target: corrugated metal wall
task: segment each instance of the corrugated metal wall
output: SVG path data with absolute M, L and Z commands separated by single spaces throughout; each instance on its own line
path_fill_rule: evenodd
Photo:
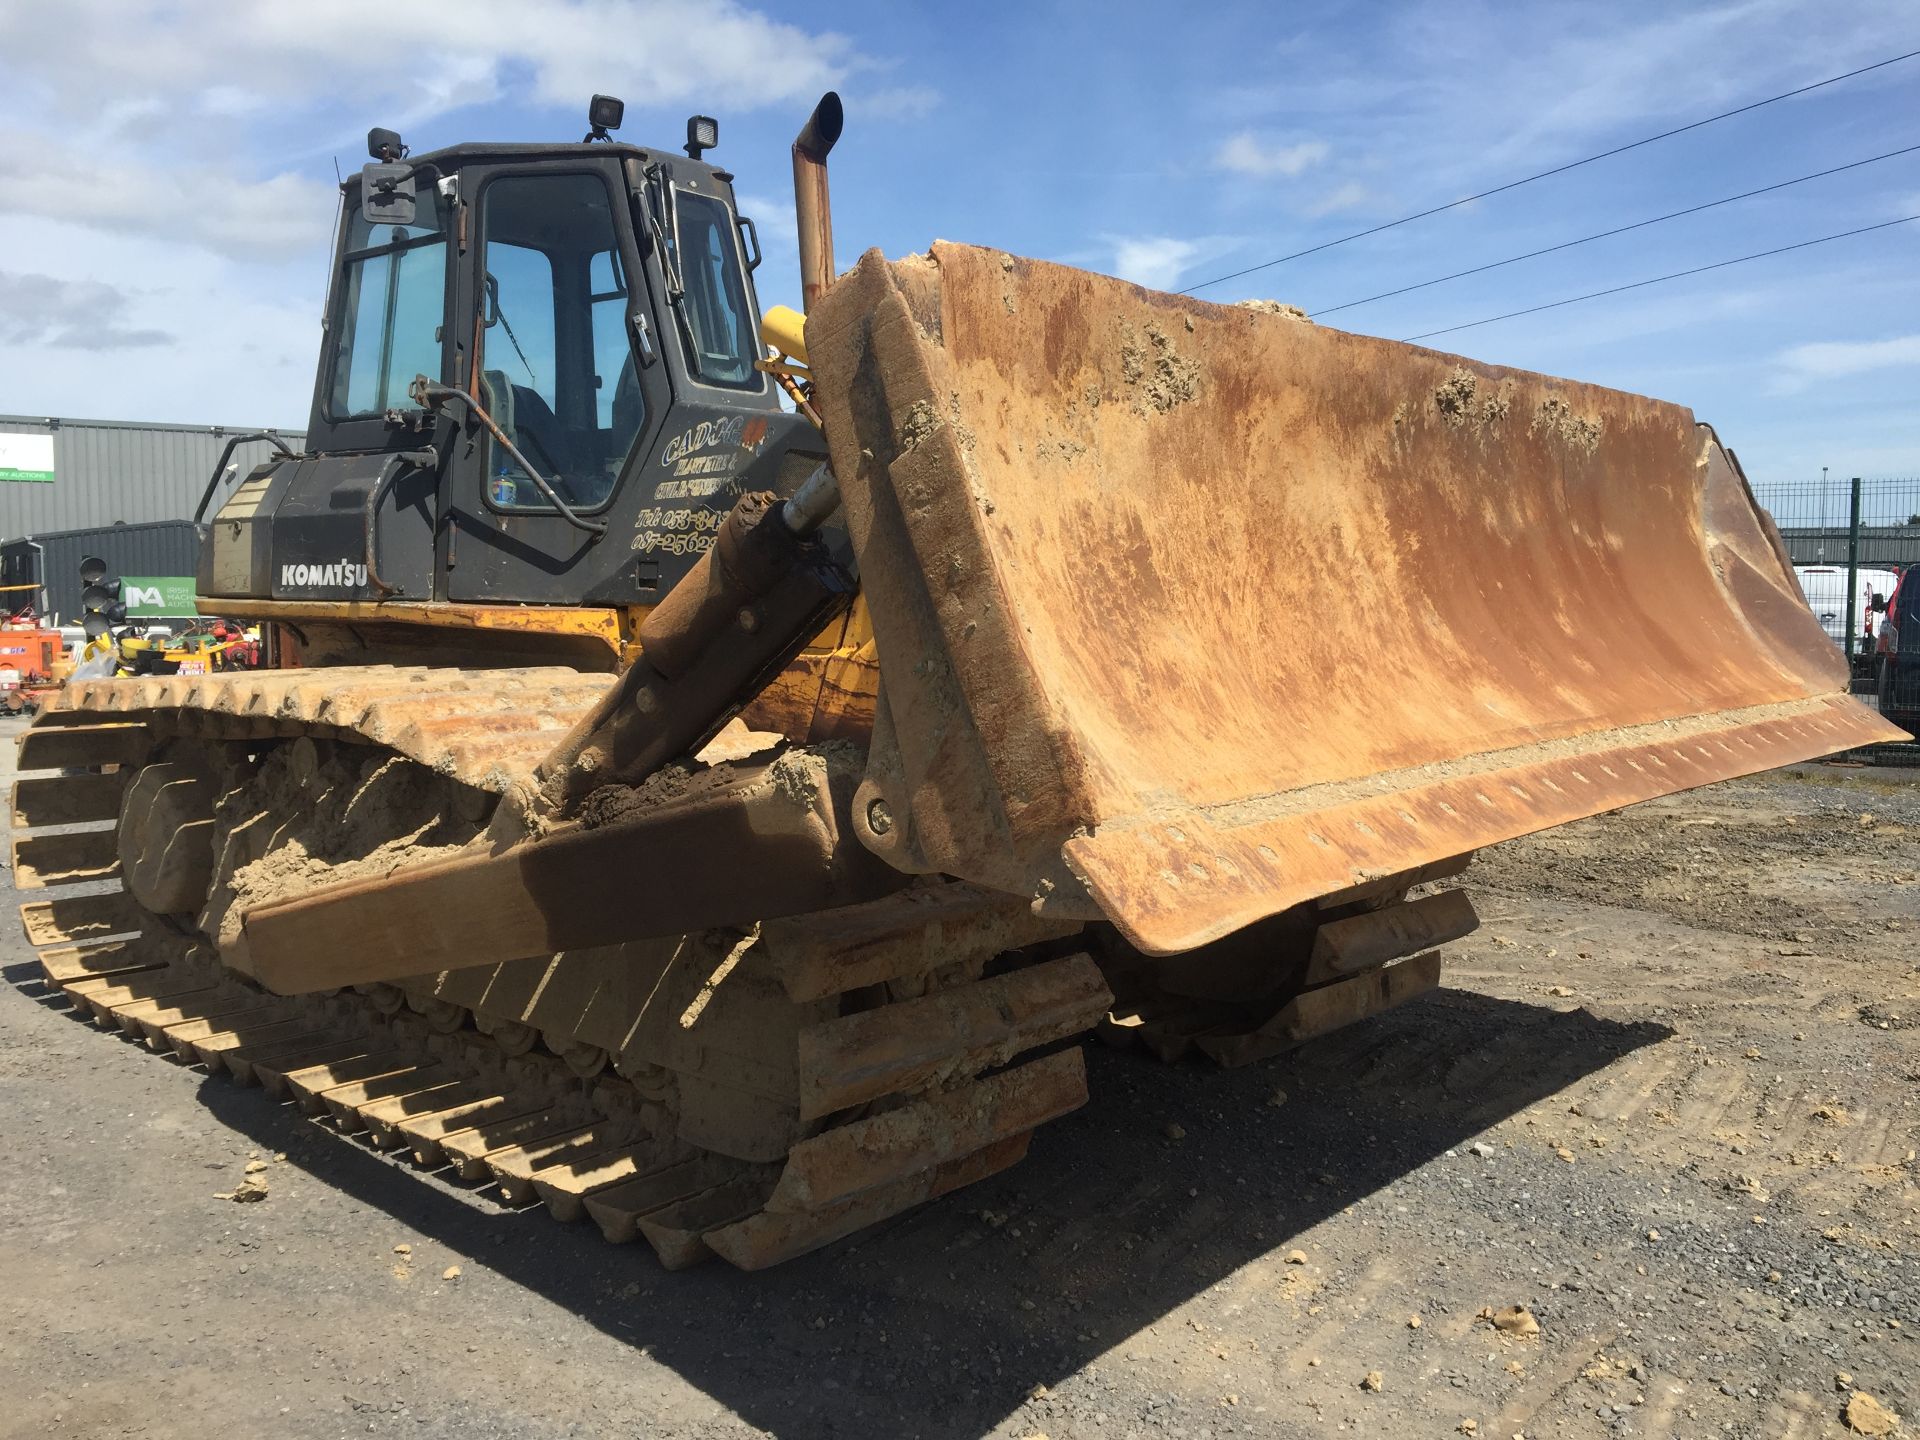
M 51 483 L 0 481 L 0 539 L 108 525 L 191 518 L 220 454 L 230 438 L 258 427 L 195 427 L 0 415 L 0 433 L 53 435 L 55 478 Z M 270 442 L 250 442 L 235 451 L 241 476 L 272 452 Z M 281 431 L 295 448 L 304 442 L 302 433 Z
M 200 545 L 199 530 L 192 522 L 178 520 L 49 533 L 0 543 L 0 585 L 40 585 L 43 597 L 36 599 L 36 609 L 44 616 L 57 616 L 62 623 L 79 623 L 82 614 L 79 569 L 82 559 L 95 555 L 107 562 L 110 577 L 195 577 Z M 17 606 L 23 597 L 9 590 L 0 599 Z

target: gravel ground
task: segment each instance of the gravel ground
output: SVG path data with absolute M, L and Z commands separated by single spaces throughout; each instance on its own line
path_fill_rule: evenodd
M 1909 776 L 1810 766 L 1600 818 L 1489 852 L 1468 878 L 1486 923 L 1452 951 L 1441 992 L 1267 1065 L 1229 1073 L 1092 1047 L 1092 1105 L 1042 1131 L 1029 1160 L 1004 1176 L 775 1272 L 662 1272 L 645 1247 L 618 1247 L 399 1166 L 270 1102 L 81 1024 L 40 986 L 24 941 L 0 943 L 0 1397 L 0 1435 L 885 1437 L 1528 1436 L 1812 1436 L 1849 1434 L 1841 1414 L 1857 1388 L 1904 1416 L 1920 1413 L 1915 1097 L 1920 1066 L 1920 790 Z M 252 1157 L 269 1164 L 270 1199 L 244 1207 L 225 1200 Z

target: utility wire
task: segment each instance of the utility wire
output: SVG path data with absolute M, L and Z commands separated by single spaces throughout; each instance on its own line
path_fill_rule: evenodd
M 1911 146 L 1672 212 L 1420 282 L 1408 285 L 1357 300 L 1313 311 L 1310 316 L 1316 319 L 1333 313 L 1393 297 L 1622 234 L 1861 167 L 1920 150 L 1920 143 Z
M 1784 246 L 1617 286 L 1407 337 L 1407 343 L 1570 305 L 1789 252 L 1920 220 L 1920 213 Z
M 1189 286 L 1177 293 L 1188 294 L 1382 232 L 1666 139 L 1919 56 L 1920 50 L 1915 50 L 1751 103 L 1510 182 L 1298 251 Z

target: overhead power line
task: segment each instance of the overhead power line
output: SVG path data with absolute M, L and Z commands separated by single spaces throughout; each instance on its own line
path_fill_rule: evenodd
M 1763 251 L 1567 298 L 1406 337 L 1407 342 L 1417 341 L 1612 295 L 1835 241 L 1920 220 L 1920 213 Z
M 1312 319 L 1488 271 L 1715 208 L 1900 156 L 1920 151 L 1920 144 L 1893 151 L 1661 215 L 1401 287 L 1353 301 L 1312 311 Z
M 1203 281 L 1176 293 L 1188 294 L 1382 232 L 1605 159 L 1745 113 L 1920 56 L 1920 50 L 1911 51 L 1637 140 L 1388 222 L 1383 223 L 1264 262 Z

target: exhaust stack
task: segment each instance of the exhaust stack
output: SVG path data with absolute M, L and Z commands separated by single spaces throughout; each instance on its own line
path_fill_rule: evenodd
M 803 306 L 809 313 L 835 277 L 829 193 L 826 158 L 841 134 L 844 119 L 842 103 L 836 92 L 829 91 L 822 97 L 792 145 L 792 154 Z

